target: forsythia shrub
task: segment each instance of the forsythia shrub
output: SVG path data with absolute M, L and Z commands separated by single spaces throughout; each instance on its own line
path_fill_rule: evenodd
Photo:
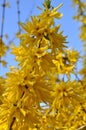
M 56 7 L 51 7 L 49 0 L 45 0 L 43 9 L 39 7 L 41 11 L 41 15 L 31 17 L 31 20 L 24 23 L 20 23 L 21 26 L 25 33 L 17 35 L 20 40 L 19 47 L 13 46 L 12 50 L 12 54 L 16 56 L 15 60 L 18 62 L 18 67 L 10 66 L 10 72 L 6 73 L 6 78 L 0 78 L 0 130 L 75 130 L 81 127 L 86 124 L 86 70 L 86 66 L 80 73 L 84 72 L 85 76 L 82 81 L 76 79 L 76 64 L 79 58 L 80 58 L 80 54 L 75 50 L 71 50 L 67 47 L 66 36 L 63 36 L 63 31 L 59 31 L 61 25 L 55 25 L 55 19 L 57 20 L 61 18 L 62 14 L 57 11 L 63 5 L 61 4 Z M 72 75 L 75 75 L 75 79 L 72 79 Z M 4 51 L 0 53 L 0 55 L 4 54 Z M 81 34 L 82 39 L 85 37 Z M 81 28 L 83 34 L 84 29 Z M 83 17 L 82 22 L 85 21 Z

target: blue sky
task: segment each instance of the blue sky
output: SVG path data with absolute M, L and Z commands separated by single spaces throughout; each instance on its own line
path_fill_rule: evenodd
M 68 36 L 67 40 L 69 43 L 69 48 L 73 48 L 77 50 L 82 54 L 83 54 L 83 45 L 80 40 L 79 37 L 79 29 L 80 23 L 79 23 L 74 20 L 73 19 L 74 14 L 75 16 L 75 12 L 73 8 L 72 7 L 72 0 L 52 0 L 52 5 L 55 7 L 59 5 L 61 3 L 63 3 L 63 6 L 59 9 L 59 13 L 60 12 L 64 14 L 62 18 L 59 20 L 58 20 L 57 24 L 61 24 L 61 30 L 64 30 L 64 32 L 63 34 Z M 4 34 L 8 34 L 9 38 L 7 41 L 6 38 L 3 38 L 4 41 L 7 45 L 9 41 L 15 37 L 15 34 L 18 30 L 18 16 L 17 11 L 16 0 L 8 0 L 6 1 L 10 3 L 10 8 L 6 8 L 5 13 L 4 30 Z M 29 20 L 30 15 L 37 15 L 41 12 L 35 7 L 40 6 L 42 6 L 43 0 L 20 0 L 20 16 L 21 22 L 25 22 L 28 18 Z M 16 66 L 16 64 L 14 60 L 14 56 L 9 55 L 9 52 L 8 55 L 5 57 L 4 58 L 8 63 L 7 68 L 3 68 L 0 64 L 0 76 L 3 75 L 5 75 L 6 72 L 9 71 L 9 66 L 14 65 L 12 66 Z M 2 8 L 3 0 L 0 0 L 0 28 L 1 30 L 2 13 Z M 19 44 L 19 40 L 15 38 L 13 42 L 17 45 Z M 78 68 L 82 67 L 81 66 L 80 62 L 79 64 L 78 62 Z

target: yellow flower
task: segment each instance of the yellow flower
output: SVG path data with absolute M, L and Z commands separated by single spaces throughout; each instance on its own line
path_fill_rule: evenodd
M 62 17 L 63 15 L 60 13 L 56 11 L 63 5 L 61 3 L 60 5 L 55 8 L 54 8 L 51 10 L 49 10 L 46 6 L 46 10 L 39 16 L 42 18 L 49 18 L 47 19 L 53 18 L 53 17 L 58 19 Z
M 1 38 L 0 39 L 0 57 L 4 56 L 6 53 L 7 48 L 8 49 L 5 45 Z
M 52 106 L 55 110 L 57 108 L 58 109 L 62 107 L 63 105 L 63 109 L 64 107 L 69 109 L 70 110 L 71 110 L 71 106 L 74 107 L 77 105 L 75 104 L 79 104 L 79 101 L 80 103 L 83 98 L 82 95 L 83 91 L 82 86 L 78 83 L 74 81 L 75 82 L 61 82 L 61 83 L 56 85 L 56 87 L 54 87 L 54 92 L 52 92 L 52 96 L 54 97 L 53 106 Z M 82 89 L 81 90 L 80 92 L 80 88 Z

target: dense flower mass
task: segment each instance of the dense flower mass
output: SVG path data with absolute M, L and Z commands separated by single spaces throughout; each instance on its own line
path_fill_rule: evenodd
M 81 126 L 86 124 L 86 105 L 85 98 L 86 100 L 85 88 L 82 84 L 82 82 L 76 80 L 76 75 L 75 71 L 76 67 L 76 63 L 80 56 L 78 52 L 74 50 L 69 50 L 67 46 L 66 38 L 60 30 L 60 25 L 55 26 L 55 17 L 57 20 L 62 17 L 62 13 L 57 12 L 61 5 L 60 5 L 55 8 L 50 8 L 50 3 L 46 4 L 47 0 L 44 5 L 45 5 L 45 9 L 41 9 L 42 13 L 38 16 L 31 17 L 31 20 L 25 23 L 20 23 L 20 24 L 24 30 L 24 34 L 19 34 L 18 37 L 20 40 L 20 44 L 18 47 L 14 46 L 11 53 L 15 55 L 15 59 L 18 63 L 18 68 L 10 67 L 10 71 L 6 75 L 6 79 L 0 79 L 0 95 L 1 93 L 0 102 L 0 130 L 57 130 L 76 130 Z M 70 78 L 72 73 L 75 77 L 74 79 Z M 3 92 L 2 88 L 3 83 L 5 87 Z

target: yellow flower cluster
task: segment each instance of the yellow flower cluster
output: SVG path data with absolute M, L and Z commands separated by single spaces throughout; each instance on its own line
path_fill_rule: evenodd
M 5 45 L 1 38 L 0 39 L 0 64 L 1 62 L 4 67 L 7 63 L 6 62 L 6 61 L 1 59 L 2 57 L 6 55 L 6 51 L 8 50 L 7 46 Z
M 84 92 L 83 91 L 84 100 L 86 100 L 86 2 L 82 0 L 73 0 L 73 4 L 74 4 L 76 8 L 77 6 L 78 11 L 77 9 L 77 15 L 74 17 L 76 20 L 81 22 L 80 31 L 81 31 L 80 34 L 80 38 L 84 43 L 84 51 L 85 53 L 83 57 L 83 67 L 80 71 L 79 73 L 84 77 L 81 78 L 83 79 L 79 81 L 81 82 L 83 88 Z M 86 117 L 84 116 L 84 112 L 83 114 L 83 118 L 82 123 L 84 119 L 85 121 L 85 126 L 80 128 L 82 129 L 80 130 L 82 130 L 86 129 Z M 85 102 L 81 103 L 83 104 L 82 107 L 85 113 L 86 113 L 86 110 L 84 108 L 86 107 L 86 103 Z M 79 109 L 76 110 L 79 110 L 82 108 L 80 106 Z M 81 112 L 79 116 L 81 119 L 80 115 L 81 117 Z
M 55 26 L 54 22 L 55 18 L 59 19 L 62 15 L 57 11 L 61 5 L 57 7 L 52 9 L 47 8 L 41 11 L 43 12 L 38 16 L 31 17 L 31 20 L 26 23 L 20 23 L 25 32 L 25 33 L 17 36 L 20 38 L 20 45 L 17 47 L 13 47 L 12 52 L 16 57 L 15 59 L 19 63 L 17 68 L 11 67 L 9 72 L 7 73 L 5 83 L 5 90 L 2 96 L 3 100 L 0 106 L 0 130 L 53 130 L 57 129 L 74 130 L 78 128 L 86 123 L 86 108 L 85 99 L 86 97 L 81 83 L 75 80 L 73 81 L 70 80 L 71 76 L 71 73 L 75 74 L 74 73 L 76 63 L 79 57 L 79 55 L 75 50 L 71 50 L 71 51 L 67 49 L 66 41 L 66 37 L 59 31 L 60 25 Z M 66 76 L 66 82 L 64 76 Z M 59 77 L 62 75 L 63 78 Z

